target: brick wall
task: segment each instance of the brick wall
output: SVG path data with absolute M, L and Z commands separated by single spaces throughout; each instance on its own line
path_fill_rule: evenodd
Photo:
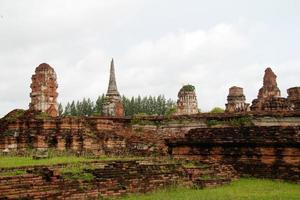
M 209 186 L 214 186 L 230 182 L 236 175 L 233 169 L 229 168 L 220 172 L 220 167 L 212 166 L 196 167 L 187 169 L 179 164 L 175 164 L 145 161 L 123 161 L 93 162 L 93 169 L 86 169 L 85 171 L 93 174 L 92 180 L 75 180 L 65 179 L 59 172 L 60 167 L 69 167 L 66 165 L 46 166 L 32 167 L 22 167 L 10 169 L 1 169 L 0 172 L 7 170 L 27 170 L 28 174 L 9 177 L 0 177 L 0 199 L 97 199 L 101 197 L 116 197 L 131 193 L 142 193 L 154 190 L 160 188 L 177 184 L 181 184 L 187 186 L 197 185 L 202 187 Z M 219 174 L 218 178 L 201 180 L 201 175 L 208 175 L 207 173 Z
M 243 173 L 260 177 L 279 178 L 294 180 L 299 180 L 299 138 L 300 112 L 262 112 L 258 113 L 249 112 L 245 113 L 203 114 L 196 115 L 165 117 L 159 116 L 141 117 L 138 121 L 127 118 L 94 117 L 82 118 L 69 117 L 40 120 L 32 118 L 25 118 L 12 121 L 0 120 L 0 149 L 3 150 L 7 148 L 21 150 L 29 147 L 40 148 L 52 147 L 61 150 L 72 150 L 76 152 L 88 151 L 98 155 L 137 155 L 142 156 L 171 154 L 177 157 L 187 157 L 210 162 L 220 162 L 230 164 Z M 251 125 L 233 125 L 231 120 L 242 119 L 250 120 Z M 219 122 L 212 125 L 213 120 Z
M 250 126 L 248 127 L 233 127 L 211 128 L 198 128 L 190 130 L 183 138 L 175 140 L 168 140 L 169 153 L 176 157 L 181 157 L 199 160 L 210 163 L 213 162 L 231 164 L 240 173 L 244 175 L 249 175 L 257 177 L 280 179 L 285 179 L 300 182 L 300 126 Z

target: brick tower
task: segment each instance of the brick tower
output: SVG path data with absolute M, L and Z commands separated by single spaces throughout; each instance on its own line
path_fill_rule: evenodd
M 41 63 L 35 70 L 35 74 L 32 77 L 31 90 L 32 90 L 30 94 L 31 102 L 29 105 L 29 109 L 33 111 L 40 111 L 47 114 L 52 117 L 56 117 L 58 116 L 58 112 L 57 97 L 58 96 L 57 89 L 58 87 L 56 79 L 57 79 L 56 74 L 53 68 L 49 65 L 45 63 Z
M 244 101 L 246 100 L 245 96 L 243 92 L 243 88 L 234 86 L 229 89 L 229 96 L 228 94 L 227 99 L 228 103 L 226 105 L 226 112 L 240 112 L 249 111 L 249 104 L 248 104 Z
M 263 82 L 263 86 L 259 91 L 257 98 L 252 101 L 251 110 L 254 111 L 280 111 L 291 110 L 291 106 L 289 102 L 286 98 L 281 97 L 281 93 L 278 87 L 277 88 L 277 83 L 276 79 L 277 77 L 271 68 L 267 68 L 264 75 Z
M 287 90 L 288 96 L 287 98 L 288 100 L 292 105 L 293 110 L 298 111 L 300 111 L 300 87 L 292 87 L 294 88 L 290 88 Z
M 177 106 L 177 110 L 176 114 L 179 115 L 183 115 L 196 114 L 200 111 L 198 111 L 198 106 L 197 99 L 195 91 L 195 87 L 191 85 L 184 85 L 180 90 L 178 94 Z
M 106 116 L 123 117 L 124 115 L 124 109 L 121 97 L 118 91 L 116 82 L 114 64 L 114 60 L 112 59 L 110 67 L 110 76 L 108 88 L 105 101 L 103 105 L 103 115 Z

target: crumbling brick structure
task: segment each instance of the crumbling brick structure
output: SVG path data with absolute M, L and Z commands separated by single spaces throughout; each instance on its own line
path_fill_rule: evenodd
M 292 105 L 293 110 L 298 111 L 300 111 L 300 87 L 292 87 L 294 88 L 290 88 L 287 90 L 288 94 L 288 98 L 287 98 Z
M 180 90 L 178 94 L 177 109 L 177 115 L 183 115 L 196 114 L 200 111 L 198 111 L 198 106 L 197 99 L 195 91 L 195 87 L 191 85 L 184 85 Z
M 251 110 L 254 111 L 280 111 L 291 110 L 291 106 L 289 102 L 286 98 L 281 97 L 281 93 L 277 85 L 276 79 L 277 77 L 270 67 L 265 70 L 265 72 L 263 82 L 263 87 L 259 90 L 258 97 L 252 101 Z
M 212 166 L 202 165 L 186 168 L 182 164 L 170 163 L 163 161 L 153 161 L 149 159 L 148 160 L 114 161 L 98 162 L 100 161 L 85 162 L 84 165 L 80 165 L 83 171 L 82 173 L 88 174 L 90 178 L 86 179 L 77 176 L 73 177 L 70 171 L 67 176 L 61 171 L 75 166 L 71 164 L 64 164 L 47 166 L 21 167 L 4 169 L 0 169 L 0 173 L 5 172 L 26 171 L 26 174 L 14 176 L 0 176 L 0 199 L 69 199 L 73 200 L 84 199 L 109 199 L 126 195 L 133 193 L 143 193 L 166 187 L 177 185 L 182 185 L 186 187 L 213 187 L 226 184 L 236 177 L 235 172 L 232 167 L 224 165 L 220 166 Z
M 74 151 L 78 154 L 88 152 L 98 155 L 135 155 L 139 156 L 160 155 L 165 155 L 169 154 L 186 158 L 193 158 L 204 162 L 217 163 L 222 163 L 233 165 L 238 172 L 259 177 L 276 178 L 300 181 L 299 167 L 300 161 L 299 135 L 300 121 L 300 112 L 258 112 L 213 114 L 185 115 L 177 115 L 169 117 L 157 116 L 147 116 L 136 119 L 105 117 L 91 117 L 77 118 L 69 117 L 42 119 L 27 118 L 26 116 L 15 117 L 8 115 L 0 120 L 0 150 L 24 151 L 28 148 L 41 149 L 54 148 L 61 151 Z
M 121 97 L 118 91 L 116 81 L 115 75 L 114 62 L 112 58 L 110 69 L 110 76 L 108 89 L 103 107 L 103 112 L 104 116 L 123 117 L 124 115 L 124 109 Z
M 111 61 L 110 80 L 103 112 L 107 117 L 75 117 L 69 116 L 57 118 L 56 91 L 57 87 L 55 71 L 48 64 L 41 64 L 36 70 L 36 74 L 32 77 L 30 110 L 48 113 L 52 118 L 35 115 L 22 110 L 14 110 L 0 120 L 0 150 L 25 153 L 27 149 L 45 149 L 52 148 L 62 151 L 74 151 L 78 155 L 88 153 L 96 155 L 115 155 L 162 156 L 171 155 L 179 158 L 192 159 L 218 166 L 227 166 L 242 174 L 268 178 L 285 179 L 300 182 L 300 122 L 299 101 L 300 87 L 288 89 L 288 99 L 280 97 L 280 92 L 276 82 L 276 76 L 270 68 L 266 69 L 263 86 L 260 90 L 257 99 L 253 101 L 252 112 L 243 113 L 235 111 L 247 110 L 248 106 L 245 101 L 242 88 L 234 87 L 229 91 L 227 113 L 218 114 L 206 113 L 191 115 L 198 113 L 197 99 L 194 86 L 188 85 L 182 87 L 178 94 L 178 108 L 177 115 L 171 116 L 144 116 L 132 118 L 124 117 L 124 110 L 120 95 L 117 89 L 113 61 Z M 96 177 L 90 183 L 65 181 L 61 176 L 53 174 L 49 180 L 43 180 L 42 176 L 30 173 L 16 178 L 0 178 L 0 199 L 12 196 L 18 198 L 20 187 L 24 188 L 24 180 L 27 188 L 22 191 L 27 195 L 23 198 L 52 196 L 70 199 L 73 194 L 75 200 L 80 195 L 95 195 L 106 196 L 138 191 L 138 186 L 142 185 L 143 189 L 156 188 L 172 180 L 177 181 L 181 175 L 193 170 L 176 171 L 171 173 L 164 171 L 165 166 L 157 173 L 158 166 L 147 166 L 134 162 L 108 164 L 108 167 L 89 171 Z M 88 187 L 92 186 L 91 190 L 82 190 L 81 186 Z M 52 189 L 52 194 L 43 190 L 48 187 Z M 199 174 L 187 173 L 189 178 Z M 113 175 L 108 178 L 104 175 Z M 123 184 L 129 189 L 124 189 Z M 61 191 L 55 192 L 60 187 Z M 213 184 L 217 180 L 211 180 Z M 222 167 L 221 172 L 225 172 Z M 137 176 L 132 176 L 133 172 Z M 110 172 L 119 172 L 115 174 Z
M 246 100 L 245 96 L 243 92 L 243 88 L 235 86 L 234 86 L 229 89 L 229 96 L 228 94 L 227 99 L 228 103 L 226 105 L 226 112 L 240 112 L 249 111 L 250 109 L 249 104 L 244 101 Z
M 232 165 L 241 175 L 248 175 L 261 178 L 284 179 L 296 182 L 300 182 L 300 139 L 299 132 L 300 126 L 290 126 L 285 123 L 280 126 L 252 126 L 233 126 L 229 127 L 221 124 L 223 122 L 216 120 L 220 123 L 214 127 L 206 128 L 198 128 L 192 129 L 182 138 L 167 140 L 169 148 L 169 152 L 173 157 L 195 160 L 210 163 L 224 163 Z
M 32 111 L 40 111 L 44 113 L 47 113 L 49 116 L 54 117 L 58 116 L 58 112 L 57 97 L 58 96 L 57 89 L 58 85 L 56 79 L 57 79 L 56 74 L 53 68 L 49 65 L 45 63 L 42 63 L 36 68 L 35 73 L 32 77 L 31 91 L 30 95 L 31 99 L 31 103 L 29 105 L 29 109 Z

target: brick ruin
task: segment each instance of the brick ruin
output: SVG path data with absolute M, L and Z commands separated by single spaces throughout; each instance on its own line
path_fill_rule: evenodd
M 299 87 L 296 87 L 288 89 L 288 98 L 281 97 L 281 93 L 277 85 L 276 77 L 277 77 L 271 68 L 266 68 L 263 80 L 263 87 L 259 90 L 257 98 L 253 100 L 251 105 L 245 102 L 246 98 L 243 92 L 243 88 L 235 86 L 229 88 L 229 93 L 227 97 L 227 102 L 225 111 L 234 113 L 239 112 L 247 112 L 251 110 L 254 111 L 280 111 L 299 110 L 299 95 Z M 46 63 L 42 63 L 36 68 L 35 73 L 32 77 L 32 82 L 31 86 L 32 90 L 30 94 L 31 102 L 29 106 L 31 111 L 37 111 L 48 114 L 49 116 L 54 117 L 58 116 L 58 108 L 56 99 L 58 95 L 57 90 L 56 74 L 53 68 Z M 114 60 L 112 59 L 110 67 L 110 75 L 108 89 L 106 94 L 106 98 L 103 104 L 103 115 L 110 117 L 124 117 L 124 108 L 122 100 L 117 88 L 114 64 Z M 195 87 L 191 85 L 184 85 L 178 93 L 177 108 L 176 115 L 187 115 L 199 113 L 197 98 L 195 91 Z
M 190 160 L 195 160 L 208 165 L 230 166 L 242 176 L 249 175 L 257 177 L 281 179 L 300 182 L 300 112 L 294 111 L 290 112 L 259 112 L 216 114 L 183 115 L 166 118 L 158 116 L 146 117 L 141 117 L 136 121 L 129 118 L 114 118 L 96 117 L 78 118 L 68 117 L 53 119 L 30 119 L 21 117 L 16 120 L 6 119 L 1 119 L 0 150 L 8 148 L 12 151 L 24 152 L 28 148 L 44 149 L 53 148 L 63 151 L 72 151 L 78 154 L 111 155 L 123 156 L 128 155 L 152 157 L 169 155 L 177 159 Z
M 103 112 L 104 116 L 121 117 L 125 116 L 124 115 L 124 109 L 121 97 L 118 91 L 116 82 L 114 65 L 114 61 L 112 58 L 110 69 L 110 76 L 108 89 L 106 94 L 106 98 L 105 102 L 103 106 Z
M 277 88 L 277 83 L 276 79 L 277 77 L 271 68 L 267 68 L 264 75 L 263 82 L 263 86 L 259 91 L 257 98 L 252 101 L 251 110 L 256 111 L 282 111 L 291 110 L 291 106 L 289 101 L 285 98 L 281 97 L 281 93 L 278 87 Z
M 198 107 L 197 99 L 195 91 L 195 87 L 191 85 L 184 85 L 180 90 L 178 94 L 177 107 L 177 115 L 183 115 L 196 114 L 199 112 Z
M 92 169 L 86 168 L 84 173 L 88 173 L 93 177 L 89 180 L 71 180 L 64 176 L 60 171 L 64 168 L 71 168 L 72 164 L 48 166 L 26 167 L 21 167 L 10 169 L 10 171 L 27 170 L 27 174 L 11 177 L 0 177 L 0 199 L 99 199 L 123 196 L 130 193 L 143 193 L 155 190 L 155 189 L 173 186 L 177 184 L 187 187 L 196 187 L 200 188 L 207 187 L 212 187 L 228 183 L 232 179 L 237 177 L 233 169 L 227 166 L 222 167 L 216 166 L 209 166 L 205 165 L 186 168 L 183 165 L 174 163 L 164 163 L 158 160 L 153 161 L 149 160 L 134 160 L 130 161 L 121 161 L 91 162 Z M 214 177 L 218 176 L 222 177 L 213 181 L 206 178 L 213 173 Z M 224 171 L 228 171 L 228 176 L 224 176 Z M 8 170 L 2 169 L 0 173 Z
M 41 63 L 35 70 L 35 74 L 32 77 L 31 91 L 30 95 L 31 99 L 31 103 L 29 105 L 29 109 L 33 111 L 37 111 L 45 113 L 52 117 L 57 117 L 58 115 L 58 111 L 57 98 L 58 94 L 56 90 L 57 90 L 58 85 L 56 79 L 56 74 L 53 68 L 49 65 L 45 63 Z
M 291 103 L 293 110 L 300 111 L 300 87 L 292 87 L 294 88 L 290 88 L 287 90 L 288 94 L 288 98 L 287 98 L 290 103 Z
M 250 111 L 250 109 L 249 104 L 245 102 L 246 100 L 245 96 L 243 92 L 243 88 L 235 86 L 234 86 L 229 89 L 229 96 L 228 94 L 227 99 L 228 103 L 226 105 L 226 112 L 241 112 Z
M 13 177 L 0 177 L 0 198 L 16 199 L 20 198 L 37 199 L 45 198 L 94 199 L 101 197 L 112 197 L 134 192 L 146 192 L 174 182 L 201 186 L 224 184 L 239 176 L 252 176 L 262 178 L 282 179 L 300 183 L 300 87 L 295 87 L 288 89 L 288 98 L 282 98 L 276 82 L 276 76 L 270 68 L 266 69 L 263 86 L 259 92 L 258 98 L 254 100 L 250 111 L 241 87 L 230 87 L 226 112 L 218 114 L 208 113 L 198 113 L 197 100 L 194 87 L 189 85 L 182 88 L 178 94 L 178 109 L 176 114 L 171 116 L 139 116 L 134 118 L 124 117 L 124 111 L 120 95 L 117 89 L 113 60 L 110 71 L 110 79 L 104 111 L 106 116 L 88 117 L 57 117 L 57 108 L 56 113 L 52 111 L 55 106 L 57 94 L 56 90 L 57 86 L 55 72 L 49 65 L 41 63 L 32 79 L 32 100 L 29 111 L 14 110 L 0 120 L 0 150 L 8 150 L 12 152 L 24 152 L 28 149 L 53 149 L 81 154 L 104 155 L 158 157 L 159 161 L 168 156 L 181 160 L 192 160 L 205 165 L 207 169 L 203 172 L 203 167 L 188 169 L 179 164 L 161 163 L 157 160 L 151 164 L 147 161 L 121 161 L 101 164 L 97 163 L 91 172 L 94 177 L 92 181 L 75 181 L 65 180 L 57 170 L 58 166 L 54 167 L 45 166 L 41 167 L 47 174 L 41 174 L 39 169 L 26 168 L 27 174 Z M 30 111 L 38 111 L 47 113 L 50 117 L 45 117 L 37 115 L 30 115 Z M 205 174 L 205 181 L 198 178 Z M 213 173 L 206 176 L 207 171 Z M 19 188 L 23 186 L 28 189 Z
M 284 125 L 280 126 L 276 125 L 258 126 L 226 126 L 225 124 L 213 127 L 192 129 L 186 133 L 184 137 L 167 141 L 169 148 L 169 153 L 175 157 L 196 160 L 209 163 L 217 163 L 230 165 L 243 176 L 249 176 L 261 178 L 280 179 L 288 180 L 300 183 L 300 138 L 299 134 L 300 128 L 299 123 L 296 125 Z

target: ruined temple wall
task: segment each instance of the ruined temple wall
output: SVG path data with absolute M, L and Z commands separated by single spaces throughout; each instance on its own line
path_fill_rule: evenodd
M 26 171 L 26 174 L 20 175 L 5 175 L 0 177 L 0 199 L 98 199 L 118 197 L 133 193 L 143 193 L 166 187 L 177 185 L 188 187 L 196 187 L 198 188 L 219 186 L 228 183 L 233 179 L 237 178 L 236 173 L 231 167 L 225 165 L 221 166 L 211 166 L 205 165 L 185 168 L 181 163 L 169 163 L 162 160 L 150 160 L 112 161 L 94 161 L 85 163 L 86 167 L 84 171 L 90 174 L 90 179 L 84 179 L 76 176 L 71 179 L 65 176 L 60 170 L 73 167 L 73 164 L 60 164 L 48 166 L 29 166 L 10 168 L 0 168 L 0 173 L 20 171 Z
M 285 179 L 300 182 L 300 126 L 252 126 L 250 127 L 234 127 L 212 128 L 198 128 L 190 130 L 183 139 L 171 140 L 168 141 L 169 153 L 175 157 L 180 158 L 188 158 L 210 163 L 224 163 L 232 165 L 237 171 L 243 175 L 248 175 L 266 178 L 274 178 Z
M 17 120 L 6 123 L 6 127 L 2 127 L 0 131 L 0 150 L 8 150 L 10 151 L 21 150 L 29 148 L 43 149 L 48 148 L 53 148 L 61 151 L 70 150 L 76 152 L 82 152 L 87 151 L 97 155 L 102 155 L 109 151 L 113 153 L 115 148 L 119 155 L 127 148 L 121 145 L 122 150 L 118 149 L 119 145 L 126 142 L 123 136 L 116 137 L 117 134 L 126 135 L 123 132 L 128 130 L 127 126 L 124 122 L 125 119 L 96 117 L 92 118 L 80 118 L 66 117 L 64 118 L 38 119 Z
M 199 128 L 205 129 L 210 127 L 212 122 L 217 122 L 220 124 L 215 124 L 213 129 L 223 129 L 233 127 L 230 123 L 226 123 L 233 119 L 250 119 L 252 124 L 257 127 L 282 126 L 300 126 L 300 117 L 299 113 L 260 114 L 250 114 L 251 115 L 235 114 L 206 114 L 186 116 L 175 116 L 171 118 L 155 117 L 146 117 L 134 122 L 127 118 L 116 118 L 98 117 L 78 118 L 70 117 L 39 120 L 30 119 L 26 120 L 19 120 L 8 123 L 6 128 L 0 130 L 0 149 L 7 149 L 44 148 L 55 148 L 62 151 L 67 150 L 78 152 L 88 151 L 97 155 L 109 154 L 126 155 L 151 155 L 155 154 L 163 155 L 167 155 L 168 149 L 165 143 L 165 139 L 182 139 L 191 130 Z
M 45 166 L 32 168 L 33 169 L 21 168 L 20 169 L 34 172 L 19 176 L 5 177 L 0 177 L 0 199 L 98 199 L 116 197 L 131 193 L 146 192 L 166 186 L 185 181 L 190 184 L 194 184 L 192 182 L 184 172 L 181 167 L 175 164 L 141 164 L 136 161 L 113 161 L 115 162 L 95 163 L 94 168 L 90 173 L 94 175 L 92 180 L 72 180 L 64 178 L 59 171 L 59 166 L 53 169 L 46 168 Z M 46 173 L 40 175 L 44 170 Z
M 254 115 L 249 112 L 247 115 L 243 114 L 207 114 L 187 116 L 178 116 L 171 119 L 151 118 L 145 118 L 136 123 L 133 123 L 132 128 L 132 132 L 136 132 L 136 134 L 144 135 L 148 135 L 150 137 L 154 136 L 157 140 L 162 139 L 178 138 L 182 138 L 191 130 L 197 128 L 210 128 L 212 122 L 217 122 L 214 124 L 214 128 L 224 128 L 233 126 L 231 121 L 235 121 L 240 119 L 246 121 L 246 123 L 251 123 L 252 126 L 258 126 L 256 127 L 265 126 L 300 126 L 300 113 L 284 113 L 278 114 L 262 113 L 258 113 Z

